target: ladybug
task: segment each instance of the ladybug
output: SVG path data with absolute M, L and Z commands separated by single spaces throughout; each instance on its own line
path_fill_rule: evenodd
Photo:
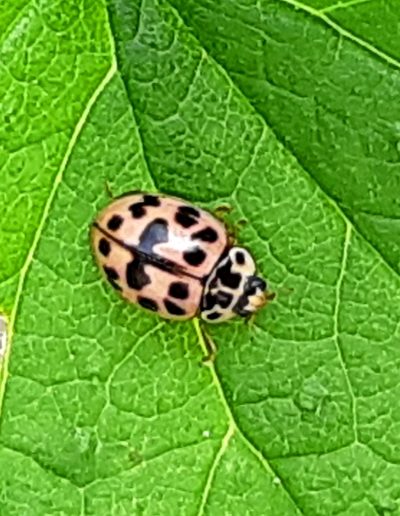
M 247 317 L 266 303 L 266 282 L 255 274 L 256 270 L 254 260 L 247 250 L 231 245 L 225 226 L 211 214 L 179 198 L 148 193 L 129 192 L 117 198 L 99 214 L 92 226 L 91 237 L 96 260 L 109 282 L 124 298 L 166 318 L 185 320 L 200 314 L 201 318 L 209 322 L 225 321 L 237 315 Z

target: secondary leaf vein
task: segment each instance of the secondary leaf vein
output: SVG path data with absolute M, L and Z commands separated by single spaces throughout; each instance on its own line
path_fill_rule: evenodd
M 220 448 L 219 448 L 211 465 L 206 481 L 202 496 L 201 501 L 198 512 L 198 516 L 202 516 L 204 514 L 204 510 L 207 503 L 217 468 L 224 454 L 228 447 L 230 441 L 235 431 L 235 427 L 231 422 L 223 439 L 222 439 Z
M 358 228 L 355 224 L 338 204 L 336 199 L 333 199 L 330 195 L 316 178 L 304 165 L 302 161 L 293 150 L 289 148 L 290 153 L 295 157 L 303 170 L 317 185 L 326 197 L 328 201 L 335 209 L 346 224 L 351 224 L 353 228 L 369 245 L 379 258 L 388 268 L 393 273 L 398 277 L 398 274 L 394 267 L 382 254 L 380 250 L 375 247 L 373 243 L 363 231 Z M 280 0 L 296 8 L 304 10 L 310 14 L 319 18 L 336 30 L 343 36 L 353 40 L 398 68 L 400 68 L 400 63 L 385 54 L 381 53 L 371 45 L 369 45 L 342 28 L 320 12 L 300 3 L 290 0 Z M 232 87 L 240 94 L 244 101 L 248 103 L 262 118 L 265 124 L 267 125 L 264 117 L 249 100 L 242 90 L 233 79 L 231 75 L 219 62 L 215 57 L 210 55 L 204 48 L 201 42 L 195 35 L 189 26 L 186 25 L 192 36 L 200 47 L 204 50 L 205 54 L 216 66 L 227 79 Z M 169 6 L 184 25 L 185 23 L 179 12 L 171 3 L 167 0 Z M 280 135 L 275 130 L 271 129 L 284 148 L 288 148 L 287 143 L 285 143 Z
M 291 501 L 301 514 L 305 514 L 304 513 L 294 495 L 290 490 L 283 479 L 278 474 L 270 464 L 267 459 L 251 442 L 241 429 L 235 419 L 226 398 L 216 370 L 213 362 L 209 362 L 209 366 L 212 378 L 212 381 L 215 386 L 229 422 L 229 427 L 232 427 L 244 444 L 257 459 L 269 476 L 272 476 L 279 479 L 280 483 Z M 199 319 L 195 318 L 193 324 L 201 347 L 205 356 L 208 356 L 209 352 L 200 327 Z
M 66 149 L 66 150 L 43 210 L 42 215 L 32 240 L 32 243 L 20 273 L 18 284 L 13 307 L 11 312 L 7 351 L 1 364 L 0 375 L 0 416 L 2 408 L 8 373 L 8 367 L 15 324 L 21 300 L 26 279 L 47 220 L 60 183 L 62 182 L 63 176 L 75 145 L 86 121 L 94 105 L 102 92 L 115 74 L 116 68 L 114 63 L 108 71 L 88 101 L 75 127 Z
M 323 13 L 332 12 L 336 10 L 342 10 L 362 4 L 369 3 L 373 1 L 374 0 L 351 0 L 347 2 L 340 2 L 340 0 L 337 4 L 333 4 L 324 8 L 320 9 L 319 12 Z
M 336 286 L 336 297 L 334 311 L 334 340 L 341 366 L 345 377 L 348 390 L 351 400 L 351 406 L 353 418 L 353 426 L 354 438 L 356 442 L 359 442 L 357 425 L 356 400 L 346 364 L 342 347 L 340 343 L 340 334 L 339 323 L 340 307 L 342 290 L 348 259 L 348 254 L 351 238 L 351 225 L 347 224 L 344 240 L 341 266 L 338 279 Z
M 348 30 L 342 27 L 327 16 L 325 15 L 323 11 L 319 11 L 305 4 L 296 0 L 280 0 L 284 3 L 290 5 L 296 9 L 305 11 L 309 14 L 318 18 L 324 22 L 335 31 L 344 37 L 352 41 L 389 64 L 397 68 L 400 68 L 400 62 L 359 37 Z

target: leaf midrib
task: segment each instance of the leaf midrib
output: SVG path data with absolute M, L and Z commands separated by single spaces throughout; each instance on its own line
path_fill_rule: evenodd
M 280 0 L 281 2 L 289 5 L 298 10 L 301 10 L 319 19 L 345 38 L 350 40 L 396 68 L 400 69 L 400 61 L 394 58 L 388 54 L 380 50 L 367 41 L 354 34 L 349 30 L 344 28 L 327 16 L 324 9 L 318 10 L 314 8 L 296 0 Z
M 272 467 L 265 456 L 253 444 L 245 434 L 236 421 L 230 408 L 226 398 L 214 364 L 212 361 L 209 365 L 211 376 L 211 383 L 216 389 L 218 397 L 221 403 L 228 421 L 228 430 L 221 440 L 221 444 L 210 467 L 199 505 L 198 516 L 201 516 L 207 504 L 208 497 L 218 464 L 227 448 L 231 438 L 236 433 L 245 445 L 261 464 L 269 475 L 279 479 L 281 485 L 291 501 L 301 514 L 304 514 L 297 500 L 284 481 Z M 138 139 L 140 146 L 140 153 L 147 170 L 149 179 L 156 192 L 157 188 L 153 173 L 147 160 L 144 139 L 137 121 L 137 117 L 135 113 L 134 104 L 130 97 L 128 88 L 124 78 L 121 73 L 122 84 L 123 83 L 127 97 L 130 102 L 131 110 Z M 203 332 L 200 326 L 200 322 L 198 318 L 194 318 L 192 321 L 197 337 L 200 346 L 203 352 L 204 357 L 208 356 L 208 350 L 203 336 Z M 112 37 L 111 46 L 116 57 L 115 42 Z
M 287 484 L 284 480 L 272 466 L 268 460 L 264 455 L 252 442 L 239 425 L 233 414 L 226 397 L 213 360 L 208 365 L 211 375 L 212 383 L 216 389 L 218 397 L 221 403 L 228 421 L 228 430 L 221 440 L 221 445 L 217 452 L 211 465 L 209 471 L 201 500 L 198 516 L 203 514 L 201 511 L 205 508 L 208 495 L 211 489 L 212 481 L 219 463 L 223 455 L 220 451 L 225 452 L 228 447 L 230 439 L 236 434 L 250 452 L 256 459 L 270 477 L 278 478 L 282 487 L 291 501 L 301 514 L 305 514 L 294 494 L 289 488 Z M 208 356 L 208 351 L 199 319 L 195 318 L 193 321 L 194 328 L 201 348 L 204 356 Z M 211 338 L 208 334 L 206 339 L 211 340 Z M 215 343 L 212 347 L 216 348 Z

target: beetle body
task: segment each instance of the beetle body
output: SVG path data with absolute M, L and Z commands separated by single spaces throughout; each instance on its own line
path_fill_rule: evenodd
M 266 282 L 255 275 L 256 268 L 253 259 L 247 250 L 231 246 L 225 226 L 210 213 L 178 198 L 150 193 L 133 193 L 120 196 L 101 212 L 92 226 L 91 238 L 96 259 L 110 283 L 126 299 L 158 314 L 163 317 L 184 320 L 200 314 L 203 319 L 210 322 L 224 321 L 236 315 L 247 316 L 265 303 Z

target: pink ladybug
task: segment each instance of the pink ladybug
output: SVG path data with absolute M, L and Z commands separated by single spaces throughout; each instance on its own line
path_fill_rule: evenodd
M 231 246 L 225 226 L 210 213 L 178 198 L 155 194 L 134 192 L 125 194 L 115 200 L 100 213 L 93 225 L 91 234 L 93 247 L 97 261 L 110 283 L 124 298 L 166 318 L 184 320 L 199 315 L 207 322 L 221 322 L 236 316 L 248 316 L 264 305 L 266 301 L 266 282 L 255 274 L 256 270 L 254 260 L 248 251 L 242 248 Z

